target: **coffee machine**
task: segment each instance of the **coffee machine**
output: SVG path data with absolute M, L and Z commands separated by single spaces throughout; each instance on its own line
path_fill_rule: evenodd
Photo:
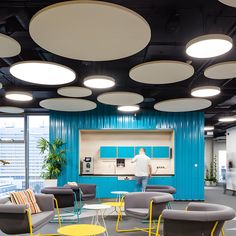
M 83 166 L 82 170 L 82 174 L 84 175 L 88 174 L 89 175 L 94 174 L 94 167 L 93 158 L 91 157 L 84 157 L 82 164 L 83 163 L 82 167 Z

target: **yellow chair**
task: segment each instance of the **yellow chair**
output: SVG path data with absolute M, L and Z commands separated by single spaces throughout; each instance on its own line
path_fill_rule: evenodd
M 116 224 L 116 232 L 128 232 L 143 231 L 148 232 L 148 235 L 151 236 L 152 234 L 159 235 L 159 231 L 162 211 L 164 210 L 169 202 L 174 200 L 172 195 L 167 193 L 149 192 L 137 192 L 133 193 L 129 193 L 124 196 L 122 200 L 124 203 L 124 211 L 127 216 L 143 220 L 148 220 L 149 226 L 146 228 L 121 229 L 119 227 L 122 220 L 122 214 L 121 210 L 119 211 Z M 158 220 L 157 227 L 154 223 Z M 154 231 L 156 228 L 156 232 Z

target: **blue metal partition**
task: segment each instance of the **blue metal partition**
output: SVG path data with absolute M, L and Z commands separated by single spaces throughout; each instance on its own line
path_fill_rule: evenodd
M 66 143 L 66 150 L 67 164 L 59 180 L 59 186 L 69 181 L 73 181 L 97 183 L 100 197 L 110 197 L 110 191 L 115 190 L 123 189 L 134 190 L 135 181 L 119 181 L 116 176 L 111 177 L 101 176 L 93 176 L 89 177 L 79 176 L 79 159 L 78 155 L 79 151 L 79 129 L 145 129 L 149 130 L 160 129 L 173 129 L 175 133 L 175 176 L 160 176 L 151 178 L 149 184 L 170 184 L 176 188 L 177 192 L 174 199 L 181 200 L 204 200 L 204 134 L 203 130 L 204 124 L 204 116 L 202 112 L 172 113 L 166 113 L 155 111 L 141 111 L 136 116 L 132 115 L 118 113 L 114 107 L 106 106 L 101 106 L 92 111 L 78 113 L 50 112 L 50 139 L 57 137 L 62 138 Z

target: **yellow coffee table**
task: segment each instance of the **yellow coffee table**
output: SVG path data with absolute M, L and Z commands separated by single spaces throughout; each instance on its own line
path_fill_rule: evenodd
M 102 204 L 107 205 L 112 207 L 116 207 L 114 208 L 119 207 L 123 207 L 124 205 L 124 203 L 122 202 L 105 202 Z
M 107 205 L 115 208 L 114 209 L 111 213 L 108 214 L 110 215 L 115 212 L 120 213 L 118 212 L 122 212 L 122 207 L 124 207 L 124 202 L 105 202 L 101 204 Z
M 70 225 L 59 228 L 57 232 L 58 232 L 59 235 L 70 236 L 85 236 L 96 235 L 104 233 L 106 230 L 107 229 L 103 227 L 98 225 L 86 224 L 76 224 L 74 225 Z

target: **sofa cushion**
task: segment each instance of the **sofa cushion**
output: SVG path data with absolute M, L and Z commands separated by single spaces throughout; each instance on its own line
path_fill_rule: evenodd
M 32 215 L 32 225 L 33 229 L 36 228 L 41 225 L 45 223 L 46 223 L 52 219 L 53 219 L 54 215 L 54 211 L 44 211 L 46 212 L 42 212 L 37 214 Z
M 16 192 L 12 192 L 10 195 L 11 202 L 18 205 L 21 204 L 26 205 L 30 208 L 31 214 L 33 214 L 40 213 L 41 211 L 36 201 L 35 195 L 31 189 L 26 189 L 28 190 Z
M 148 215 L 149 211 L 149 209 L 147 208 L 127 208 L 126 211 L 126 213 L 130 214 L 129 213 L 133 215 L 137 215 L 141 217 L 146 217 Z

